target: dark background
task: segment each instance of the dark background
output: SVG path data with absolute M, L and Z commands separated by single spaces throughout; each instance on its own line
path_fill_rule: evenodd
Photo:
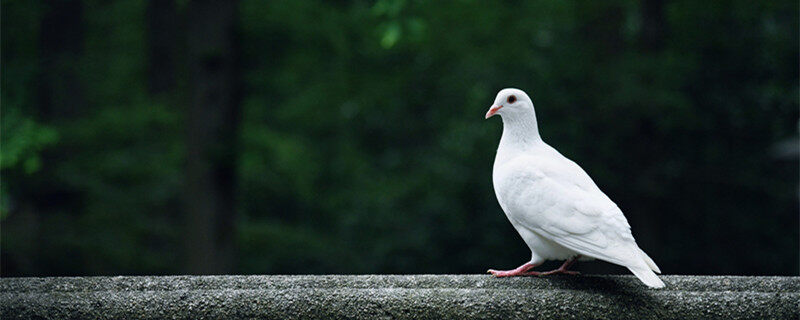
M 799 266 L 798 207 L 798 1 L 625 0 L 621 1 L 202 1 L 2 0 L 2 276 L 24 276 L 213 273 L 262 274 L 341 273 L 482 273 L 488 268 L 512 268 L 528 260 L 529 252 L 496 203 L 491 182 L 492 161 L 502 129 L 500 119 L 482 120 L 498 89 L 517 86 L 534 99 L 543 139 L 582 166 L 626 214 L 640 245 L 667 274 L 797 275 Z M 577 267 L 586 272 L 627 272 L 608 263 L 592 262 Z

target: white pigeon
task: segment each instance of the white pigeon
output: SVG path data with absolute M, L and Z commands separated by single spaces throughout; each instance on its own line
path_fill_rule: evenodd
M 577 259 L 599 259 L 626 267 L 647 286 L 658 288 L 666 286 L 654 272 L 661 273 L 652 259 L 638 247 L 631 233 L 630 226 L 619 207 L 605 195 L 582 168 L 543 141 L 539 133 L 533 103 L 526 93 L 518 89 L 508 88 L 500 91 L 485 116 L 486 120 L 496 114 L 501 116 L 504 128 L 495 159 L 493 171 L 493 184 L 498 202 L 512 224 L 531 250 L 531 260 L 516 269 L 506 271 L 488 270 L 497 277 L 556 274 L 576 274 L 566 269 Z M 560 268 L 546 272 L 530 271 L 547 260 L 567 260 Z

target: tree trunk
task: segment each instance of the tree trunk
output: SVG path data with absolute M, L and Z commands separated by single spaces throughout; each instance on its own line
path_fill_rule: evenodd
M 179 28 L 177 9 L 174 0 L 149 0 L 146 10 L 148 51 L 148 89 L 151 94 L 159 94 L 171 91 L 175 88 L 176 61 L 177 47 L 178 40 L 177 35 Z
M 195 274 L 228 273 L 232 271 L 234 255 L 236 165 L 238 150 L 238 132 L 240 117 L 239 55 L 237 33 L 237 1 L 196 0 L 188 2 L 186 37 L 188 70 L 189 104 L 187 112 L 187 155 L 185 201 L 187 224 L 187 272 Z
M 80 65 L 84 47 L 84 8 L 81 0 L 49 1 L 41 5 L 42 10 L 38 40 L 38 56 L 39 72 L 36 83 L 36 103 L 34 111 L 42 122 L 51 125 L 60 121 L 73 119 L 86 109 L 86 102 L 82 82 L 79 76 Z M 63 186 L 45 178 L 56 176 L 53 166 L 47 165 L 41 168 L 42 172 L 27 178 L 23 184 L 17 187 L 27 189 L 19 194 L 27 195 L 15 206 L 20 209 L 3 223 L 10 228 L 20 228 L 20 234 L 25 234 L 24 256 L 16 257 L 19 269 L 10 271 L 20 275 L 31 275 L 38 276 L 59 270 L 57 266 L 48 265 L 46 260 L 48 256 L 45 249 L 52 247 L 42 229 L 46 226 L 42 221 L 46 218 L 46 214 L 61 206 L 67 206 L 68 199 L 75 199 L 75 191 L 65 190 Z M 65 150 L 59 149 L 44 150 L 41 155 L 44 163 L 53 163 L 68 156 Z
M 658 51 L 663 48 L 664 40 L 667 31 L 666 20 L 664 11 L 665 1 L 663 0 L 642 0 L 641 7 L 641 23 L 642 27 L 640 37 L 640 45 L 643 51 L 648 52 Z
M 42 17 L 40 33 L 40 75 L 38 83 L 38 98 L 40 114 L 44 120 L 52 120 L 67 117 L 72 117 L 80 113 L 81 109 L 86 105 L 78 73 L 83 46 L 83 6 L 80 0 L 51 1 L 43 6 L 44 10 Z

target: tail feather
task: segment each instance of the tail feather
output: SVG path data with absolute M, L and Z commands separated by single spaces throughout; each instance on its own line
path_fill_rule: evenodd
M 640 255 L 643 259 L 644 260 L 648 267 L 656 273 L 660 274 L 661 272 L 657 265 L 655 263 L 643 250 L 639 249 Z
M 652 267 L 648 265 L 648 266 L 643 265 L 635 267 L 628 267 L 629 270 L 639 279 L 646 285 L 653 288 L 662 288 L 666 286 L 651 269 Z

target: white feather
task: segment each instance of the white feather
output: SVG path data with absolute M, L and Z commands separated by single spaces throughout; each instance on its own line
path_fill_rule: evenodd
M 631 233 L 629 225 L 621 210 L 598 187 L 583 169 L 544 142 L 539 135 L 533 104 L 525 93 L 516 89 L 504 89 L 498 95 L 493 106 L 503 119 L 504 129 L 494 164 L 493 181 L 497 198 L 508 218 L 532 251 L 531 263 L 538 263 L 548 260 L 562 260 L 578 254 L 614 263 L 628 268 L 645 284 L 652 287 L 664 287 L 663 283 L 652 271 L 660 272 L 655 263 L 637 245 Z

